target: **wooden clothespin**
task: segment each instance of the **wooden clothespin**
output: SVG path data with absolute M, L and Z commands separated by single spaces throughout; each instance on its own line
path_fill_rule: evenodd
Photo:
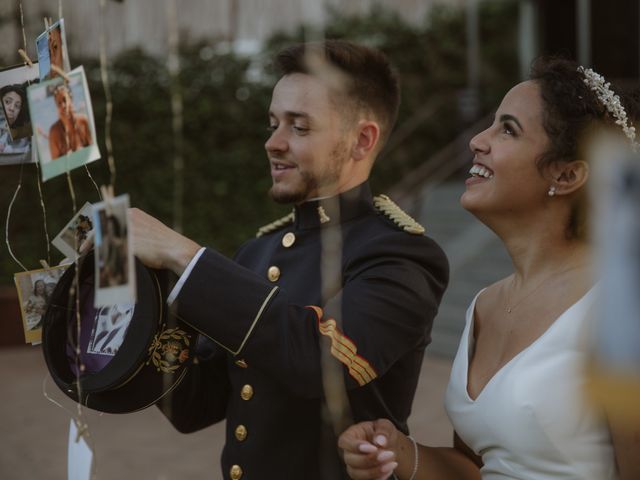
M 112 184 L 107 186 L 102 185 L 100 189 L 101 191 L 103 201 L 105 202 L 106 208 L 105 208 L 107 216 L 112 216 L 111 208 L 111 204 L 113 200 L 114 196 L 114 192 Z
M 69 84 L 70 80 L 67 74 L 60 68 L 52 63 L 50 66 L 53 71 L 64 79 L 65 83 Z
M 77 431 L 75 441 L 76 443 L 80 441 L 81 438 L 89 436 L 88 435 L 88 430 L 89 428 L 87 423 L 83 422 L 78 419 L 74 418 L 73 420 L 76 426 Z
M 43 269 L 48 270 L 50 269 L 50 267 L 47 261 L 43 259 L 40 259 L 39 262 L 43 268 Z
M 23 59 L 26 64 L 30 67 L 32 67 L 34 66 L 32 61 L 29 57 L 25 50 L 24 51 L 21 47 L 19 50 L 18 48 L 18 52 Z
M 44 20 L 45 30 L 49 30 L 50 26 L 52 22 L 52 19 L 49 17 L 44 17 Z

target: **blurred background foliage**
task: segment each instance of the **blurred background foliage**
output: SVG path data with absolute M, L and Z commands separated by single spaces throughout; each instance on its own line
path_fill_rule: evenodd
M 275 34 L 266 44 L 262 54 L 250 57 L 236 55 L 221 43 L 181 41 L 181 83 L 184 105 L 184 158 L 185 164 L 184 233 L 203 244 L 210 245 L 229 255 L 260 226 L 286 214 L 291 208 L 274 204 L 267 195 L 271 182 L 263 145 L 267 137 L 267 114 L 272 86 L 277 81 L 269 60 L 282 46 L 318 36 L 311 27 L 301 26 L 296 32 Z M 393 137 L 374 169 L 372 180 L 374 193 L 382 193 L 455 138 L 474 119 L 464 115 L 460 100 L 467 85 L 466 41 L 464 11 L 452 6 L 434 7 L 419 27 L 408 25 L 396 14 L 378 7 L 365 16 L 345 17 L 333 10 L 323 35 L 329 38 L 345 38 L 381 49 L 391 58 L 400 75 L 403 94 L 397 130 L 406 132 L 398 142 Z M 110 60 L 109 74 L 113 103 L 112 137 L 117 171 L 115 194 L 129 193 L 132 205 L 142 208 L 171 226 L 174 200 L 173 139 L 171 123 L 170 80 L 164 59 L 151 57 L 140 50 L 129 50 Z M 479 114 L 484 114 L 493 109 L 506 90 L 518 80 L 517 43 L 517 2 L 497 1 L 481 3 Z M 36 165 L 0 167 L 0 207 L 4 227 L 7 209 L 17 187 L 21 183 L 7 228 L 14 255 L 30 269 L 39 268 L 38 260 L 48 258 Z M 99 201 L 98 193 L 82 167 L 42 185 L 48 232 L 51 240 L 73 215 L 69 183 L 73 185 L 78 209 L 86 201 Z M 104 138 L 105 99 L 98 60 L 72 58 L 72 65 L 85 65 L 103 159 L 87 166 L 99 186 L 110 182 Z M 2 244 L 0 283 L 11 283 L 13 272 L 20 270 Z M 51 263 L 58 263 L 62 256 L 51 246 Z

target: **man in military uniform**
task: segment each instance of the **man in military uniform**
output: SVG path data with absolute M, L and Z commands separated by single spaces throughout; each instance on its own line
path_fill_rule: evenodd
M 320 44 L 297 45 L 280 52 L 275 61 L 282 74 L 274 89 L 269 113 L 271 134 L 265 145 L 274 182 L 270 194 L 275 201 L 295 204 L 293 213 L 259 230 L 257 238 L 244 244 L 232 260 L 173 231 L 138 209 L 131 210 L 135 254 L 150 267 L 173 269 L 181 278 L 167 301 L 173 302 L 178 315 L 208 339 L 200 345 L 197 362 L 161 409 L 179 431 L 192 432 L 227 418 L 226 444 L 222 456 L 223 476 L 232 479 L 310 479 L 347 477 L 340 465 L 335 438 L 322 415 L 327 398 L 324 345 L 332 367 L 339 366 L 340 384 L 345 386 L 348 408 L 354 421 L 387 417 L 405 433 L 425 348 L 429 342 L 432 322 L 448 279 L 448 265 L 442 250 L 424 234 L 422 228 L 385 196 L 372 197 L 367 180 L 374 161 L 395 123 L 399 100 L 398 80 L 382 53 L 343 41 L 327 41 Z

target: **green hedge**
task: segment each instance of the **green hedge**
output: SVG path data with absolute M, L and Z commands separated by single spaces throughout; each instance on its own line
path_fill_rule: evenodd
M 271 183 L 263 144 L 267 137 L 267 113 L 274 76 L 268 59 L 282 46 L 304 39 L 311 30 L 301 27 L 292 34 L 275 34 L 258 57 L 247 58 L 219 52 L 219 44 L 202 42 L 182 45 L 180 83 L 184 99 L 184 156 L 185 162 L 184 233 L 229 255 L 260 226 L 290 211 L 270 201 L 266 193 Z M 400 73 L 403 92 L 399 125 L 414 115 L 435 96 L 450 98 L 434 117 L 425 120 L 405 141 L 384 156 L 375 168 L 372 180 L 375 192 L 382 192 L 453 139 L 466 124 L 460 116 L 456 97 L 466 85 L 465 12 L 453 7 L 435 7 L 420 27 L 410 26 L 393 13 L 379 8 L 362 17 L 344 17 L 333 11 L 324 35 L 329 38 L 346 38 L 379 48 L 388 54 Z M 114 105 L 112 135 L 117 172 L 116 193 L 129 192 L 132 203 L 171 225 L 173 202 L 173 143 L 170 102 L 170 80 L 163 60 L 151 57 L 140 50 L 131 50 L 111 60 L 109 72 Z M 516 33 L 517 0 L 500 0 L 481 4 L 481 111 L 493 108 L 510 85 L 517 81 Z M 0 167 L 0 217 L 4 229 L 6 211 L 22 171 L 22 188 L 14 205 L 9 230 L 13 251 L 28 268 L 38 268 L 38 260 L 47 256 L 35 165 Z M 99 67 L 96 59 L 74 59 L 74 64 L 83 64 L 87 72 L 103 159 L 88 166 L 99 185 L 109 181 L 104 142 L 105 102 Z M 54 236 L 73 214 L 66 176 L 49 180 L 43 187 L 49 235 Z M 79 206 L 86 201 L 98 201 L 98 196 L 84 168 L 70 173 Z M 0 260 L 0 283 L 11 283 L 13 272 L 20 268 L 11 260 L 3 241 Z M 52 263 L 58 262 L 61 256 L 52 246 Z

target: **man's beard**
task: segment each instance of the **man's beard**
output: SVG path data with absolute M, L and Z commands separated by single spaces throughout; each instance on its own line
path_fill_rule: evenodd
M 306 172 L 300 172 L 301 181 L 301 185 L 295 190 L 279 191 L 275 183 L 269 191 L 269 194 L 276 203 L 283 204 L 301 203 L 307 199 L 314 190 L 317 190 L 318 184 L 316 177 L 312 173 L 304 171 Z
M 310 199 L 313 192 L 315 192 L 315 196 L 325 196 L 335 194 L 332 190 L 337 184 L 341 174 L 343 166 L 346 161 L 346 149 L 345 142 L 339 141 L 331 154 L 331 160 L 326 170 L 319 175 L 315 175 L 311 172 L 305 171 L 300 171 L 300 185 L 294 190 L 282 191 L 278 191 L 276 183 L 271 187 L 269 194 L 274 201 L 281 204 L 301 203 Z

